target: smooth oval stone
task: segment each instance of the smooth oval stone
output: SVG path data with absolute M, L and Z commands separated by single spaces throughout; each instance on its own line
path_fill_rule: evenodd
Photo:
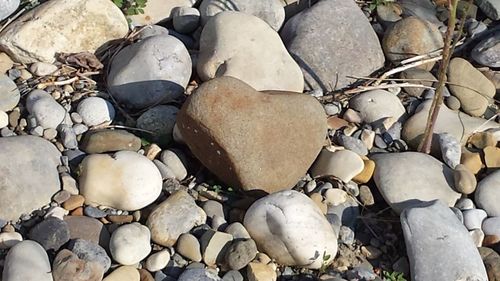
M 493 217 L 500 216 L 500 204 L 498 203 L 500 199 L 500 170 L 497 170 L 492 173 L 480 181 L 477 187 L 475 195 L 475 201 L 478 206 L 486 211 L 489 216 Z
M 20 98 L 20 93 L 15 82 L 10 79 L 7 75 L 0 74 L 0 111 L 9 111 L 16 107 L 19 102 Z
M 80 144 L 80 149 L 85 152 L 90 154 L 110 152 L 126 150 L 134 151 L 138 151 L 141 147 L 141 139 L 133 134 L 123 130 L 116 130 L 102 129 L 100 130 L 92 130 L 86 133 L 83 138 Z
M 327 129 L 325 113 L 320 103 L 311 96 L 287 92 L 258 92 L 240 80 L 231 77 L 223 76 L 204 83 L 184 104 L 177 118 L 177 123 L 183 138 L 195 156 L 211 171 L 231 187 L 247 190 L 258 189 L 270 192 L 292 188 L 306 172 L 320 151 L 323 145 Z M 277 139 L 286 139 L 286 142 L 276 142 Z
M 329 265 L 337 253 L 337 240 L 335 232 L 318 207 L 310 198 L 303 194 L 292 190 L 287 190 L 268 195 L 258 200 L 247 210 L 244 220 L 244 225 L 261 250 L 276 260 L 279 264 L 317 269 L 324 264 Z M 326 255 L 330 257 L 325 259 Z
M 487 215 L 485 211 L 481 209 L 474 209 L 470 210 L 466 210 L 462 212 L 463 214 L 464 220 L 464 224 L 468 230 L 481 229 L 482 224 L 483 222 L 487 217 Z
M 477 62 L 483 65 L 491 67 L 496 68 L 500 67 L 500 32 L 498 31 L 491 36 L 483 40 L 477 44 L 474 48 L 471 53 L 471 57 Z
M 450 206 L 454 206 L 455 202 L 460 198 L 460 194 L 453 190 L 453 171 L 444 164 L 431 156 L 422 153 L 412 152 L 405 152 L 401 153 L 386 153 L 373 155 L 372 158 L 376 163 L 374 175 L 374 179 L 378 189 L 388 204 L 398 213 L 406 208 L 422 202 L 427 202 L 437 199 L 441 200 Z
M 5 259 L 5 262 L 3 266 L 2 281 L 23 281 L 27 280 L 48 281 L 53 281 L 49 259 L 45 251 L 42 246 L 35 242 L 30 240 L 26 240 L 19 243 L 10 249 Z
M 136 222 L 134 223 L 128 224 L 121 226 L 113 232 L 110 241 L 109 248 L 114 260 L 123 265 L 132 265 L 136 264 L 145 258 L 151 251 L 150 238 L 151 240 L 151 233 L 147 227 Z
M 440 280 L 466 280 L 487 281 L 488 279 L 485 268 L 478 251 L 471 237 L 465 227 L 456 218 L 454 213 L 442 201 L 437 200 L 424 203 L 405 209 L 401 215 L 401 220 L 407 251 L 409 257 L 412 280 L 417 281 Z M 438 264 L 446 264 L 446 266 L 435 266 Z
M 42 90 L 34 90 L 28 95 L 26 103 L 29 113 L 36 119 L 37 125 L 41 126 L 45 129 L 51 128 L 55 129 L 65 120 L 66 116 L 66 109 L 62 106 L 48 93 Z
M 172 10 L 172 16 L 173 26 L 176 31 L 185 34 L 190 33 L 194 31 L 198 28 L 200 19 L 200 12 L 198 9 L 189 7 L 177 7 Z
M 491 217 L 484 220 L 482 226 L 482 230 L 484 231 L 485 235 L 499 236 L 500 238 L 500 217 Z
M 405 113 L 405 109 L 396 95 L 384 90 L 375 90 L 362 93 L 355 96 L 349 100 L 349 107 L 359 112 L 363 122 L 367 123 L 371 123 L 387 117 L 391 117 L 397 120 Z
M 173 137 L 173 132 L 177 114 L 179 110 L 177 107 L 169 105 L 159 105 L 145 111 L 137 120 L 137 127 L 141 129 L 147 130 L 153 133 L 153 140 L 160 144 L 168 144 L 172 141 Z
M 454 184 L 455 190 L 463 194 L 469 194 L 473 193 L 476 189 L 477 181 L 475 175 L 464 165 L 460 164 L 455 167 L 454 174 Z
M 166 267 L 170 260 L 171 254 L 170 256 L 170 251 L 167 249 L 165 249 L 160 251 L 149 256 L 146 262 L 146 267 L 150 272 L 154 272 L 159 271 Z
M 84 99 L 79 103 L 77 109 L 77 113 L 82 117 L 84 125 L 91 126 L 95 126 L 107 123 L 109 124 L 115 117 L 115 110 L 111 103 L 102 98 L 98 97 L 89 97 Z
M 86 204 L 96 206 L 102 205 L 122 210 L 132 211 L 140 209 L 148 205 L 158 198 L 161 192 L 162 186 L 162 178 L 160 173 L 152 161 L 141 155 L 135 152 L 127 151 L 118 151 L 114 155 L 100 154 L 93 154 L 86 157 L 81 164 L 81 171 L 79 179 L 79 185 L 81 193 L 85 198 Z
M 60 182 L 57 167 L 60 163 L 61 154 L 53 144 L 42 138 L 31 136 L 16 136 L 12 137 L 4 137 L 0 138 L 0 169 L 1 173 L 0 188 L 2 194 L 0 197 L 0 218 L 6 220 L 17 220 L 22 214 L 27 213 L 39 208 L 51 202 L 52 196 L 60 190 Z M 26 173 L 29 172 L 29 176 L 20 176 L 20 172 Z
M 357 175 L 362 172 L 364 167 L 364 163 L 360 156 L 354 152 L 347 150 L 343 150 L 332 152 L 326 149 L 323 149 L 318 157 L 315 161 L 311 168 L 311 174 L 313 177 L 317 177 L 334 176 L 347 183 L 348 182 Z

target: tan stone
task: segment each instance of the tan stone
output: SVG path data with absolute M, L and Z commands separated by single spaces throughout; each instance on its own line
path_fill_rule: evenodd
M 484 157 L 484 164 L 485 164 L 487 168 L 499 168 L 500 166 L 500 148 L 492 146 L 488 146 L 483 149 Z
M 314 177 L 320 177 L 333 176 L 338 178 L 344 182 L 349 182 L 354 177 L 358 174 L 362 172 L 364 168 L 364 163 L 360 156 L 354 152 L 347 150 L 341 150 L 333 152 L 327 149 L 323 149 L 311 168 L 311 175 Z
M 464 148 L 462 151 L 461 160 L 460 162 L 470 171 L 474 174 L 476 174 L 480 171 L 482 167 L 482 163 L 480 154 L 476 152 L 472 152 Z
M 69 211 L 71 211 L 79 207 L 83 206 L 85 199 L 83 196 L 79 195 L 71 195 L 70 198 L 63 203 L 63 208 Z
M 275 271 L 268 265 L 260 263 L 251 262 L 247 267 L 247 277 L 249 281 L 273 281 L 277 280 L 277 275 Z
M 12 68 L 14 64 L 10 57 L 5 53 L 4 52 L 0 52 L 0 74 L 5 74 L 8 70 Z
M 317 193 L 312 193 L 310 196 L 311 200 L 319 207 L 323 214 L 326 214 L 327 212 L 328 208 L 323 199 L 323 197 L 321 194 Z
M 140 274 L 138 270 L 134 267 L 130 266 L 121 266 L 115 270 L 105 278 L 101 281 L 140 281 Z
M 362 184 L 367 183 L 372 178 L 375 168 L 375 162 L 371 160 L 363 160 L 364 164 L 364 166 L 363 171 L 354 177 L 353 180 L 354 181 L 357 183 Z
M 4 49 L 11 57 L 15 61 L 28 64 L 37 61 L 54 62 L 56 53 L 62 52 L 67 53 L 73 53 L 85 51 L 93 52 L 107 41 L 124 37 L 128 31 L 128 24 L 122 12 L 112 1 L 104 0 L 88 0 L 84 1 L 64 0 L 51 0 L 26 13 L 11 24 L 0 34 L 0 48 Z
M 477 181 L 474 175 L 465 165 L 461 164 L 460 164 L 455 167 L 454 172 L 454 186 L 456 191 L 461 193 L 464 194 L 470 194 L 474 192 L 476 188 L 477 185 Z
M 177 117 L 178 126 L 185 141 L 195 156 L 211 171 L 230 186 L 246 190 L 259 189 L 270 192 L 292 188 L 305 173 L 321 150 L 327 132 L 326 115 L 320 103 L 311 96 L 287 92 L 258 92 L 240 80 L 230 77 L 221 77 L 205 83 L 187 100 Z
M 496 146 L 497 141 L 493 133 L 489 132 L 479 132 L 474 134 L 468 139 L 468 143 L 478 149 L 483 149 L 487 147 L 488 146 Z
M 332 116 L 327 119 L 327 124 L 329 129 L 333 129 L 336 130 L 349 125 L 349 122 L 339 117 L 335 116 Z

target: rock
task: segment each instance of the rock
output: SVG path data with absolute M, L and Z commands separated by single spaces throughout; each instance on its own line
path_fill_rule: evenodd
M 69 228 L 66 222 L 57 218 L 51 217 L 44 220 L 38 224 L 33 227 L 30 231 L 28 235 L 29 238 L 37 242 L 46 250 L 52 250 L 56 251 L 63 245 L 70 240 L 70 233 Z
M 483 149 L 489 146 L 496 146 L 497 141 L 493 133 L 487 131 L 485 132 L 478 132 L 473 134 L 468 138 L 467 143 L 478 149 Z
M 484 231 L 485 235 L 494 236 L 500 237 L 500 217 L 491 217 L 484 220 L 482 226 L 482 230 Z
M 137 126 L 138 128 L 150 131 L 154 133 L 152 140 L 161 144 L 168 144 L 172 141 L 173 137 L 173 132 L 177 114 L 179 110 L 177 107 L 169 105 L 158 105 L 144 112 L 137 120 Z
M 270 266 L 265 264 L 253 262 L 248 265 L 247 270 L 247 277 L 249 281 L 275 281 L 277 280 L 277 276 L 276 271 Z
M 474 204 L 472 200 L 468 198 L 460 198 L 455 205 L 455 208 L 457 208 L 462 211 L 464 210 L 468 210 L 473 209 L 475 208 Z
M 475 197 L 475 202 L 480 208 L 484 209 L 489 216 L 493 217 L 500 216 L 500 205 L 497 203 L 500 199 L 500 170 L 497 170 L 492 173 L 479 182 L 476 190 Z
M 469 194 L 473 193 L 476 189 L 477 181 L 476 182 L 476 177 L 474 175 L 465 165 L 460 164 L 455 167 L 455 169 L 453 174 L 454 176 L 454 186 L 456 191 L 466 195 Z
M 227 250 L 225 260 L 228 266 L 233 270 L 238 270 L 242 269 L 248 265 L 256 256 L 258 251 L 255 242 L 251 239 L 247 239 L 245 240 L 236 240 L 232 242 L 230 246 Z
M 358 94 L 349 100 L 349 107 L 359 112 L 363 122 L 367 123 L 371 123 L 387 117 L 398 119 L 405 113 L 405 109 L 396 95 L 384 90 L 374 90 Z
M 115 114 L 115 110 L 111 103 L 102 98 L 98 97 L 89 97 L 84 99 L 79 103 L 77 108 L 77 112 L 82 118 L 84 124 L 90 127 L 99 125 L 104 124 L 109 124 L 114 118 Z
M 496 68 L 500 67 L 500 32 L 497 31 L 496 33 L 478 43 L 474 48 L 471 53 L 472 58 L 477 62 L 483 65 Z M 499 8 L 500 11 L 500 5 Z
M 227 226 L 227 227 L 225 230 L 225 232 L 230 234 L 233 235 L 234 239 L 249 239 L 251 238 L 248 232 L 242 224 L 238 222 L 234 222 Z
M 229 247 L 233 239 L 232 235 L 222 232 L 211 230 L 207 230 L 203 235 L 200 240 L 203 262 L 207 265 L 212 267 L 224 261 L 225 254 Z
M 172 10 L 172 19 L 174 28 L 177 32 L 186 34 L 190 33 L 194 31 L 198 28 L 200 19 L 200 12 L 198 9 L 189 7 L 177 7 Z
M 201 15 L 202 24 L 205 25 L 211 18 L 220 13 L 226 11 L 237 11 L 252 15 L 261 19 L 271 26 L 274 30 L 279 31 L 285 19 L 285 11 L 279 0 L 266 1 L 268 0 L 253 1 L 235 0 L 236 1 L 222 0 L 203 0 L 199 8 Z
M 26 240 L 19 243 L 10 249 L 5 259 L 3 266 L 2 280 L 5 281 L 30 280 L 45 281 L 53 281 L 49 259 L 43 247 L 34 241 Z
M 138 151 L 141 147 L 141 139 L 133 134 L 128 132 L 124 130 L 118 130 L 100 129 L 98 130 L 92 130 L 86 133 L 83 138 L 80 144 L 80 149 L 90 154 L 112 152 L 126 150 L 134 151 Z
M 14 63 L 6 53 L 2 52 L 0 52 L 0 80 L 1 80 L 4 74 L 13 67 Z
M 319 89 L 331 91 L 334 84 L 337 88 L 343 88 L 356 81 L 346 76 L 352 75 L 369 75 L 384 65 L 384 56 L 378 38 L 364 15 L 355 3 L 348 1 L 327 1 L 323 0 L 287 21 L 281 32 L 284 44 L 300 66 L 305 78 L 306 90 Z M 324 34 L 331 34 L 331 36 L 324 36 Z M 361 52 L 364 56 L 358 56 Z
M 487 215 L 485 211 L 481 209 L 472 209 L 470 210 L 466 210 L 462 212 L 463 214 L 464 220 L 464 224 L 468 230 L 481 229 L 482 223 L 487 217 Z
M 479 7 L 483 13 L 487 15 L 490 19 L 495 20 L 499 20 L 500 18 L 500 5 L 498 1 L 492 0 L 479 0 L 475 2 Z
M 132 223 L 121 226 L 114 231 L 111 236 L 109 247 L 112 256 L 114 260 L 123 265 L 133 265 L 144 259 L 151 251 L 150 239 L 151 235 L 148 228 L 138 223 Z
M 395 3 L 387 2 L 388 3 L 384 3 L 381 5 L 377 5 L 376 8 L 377 21 L 382 24 L 382 26 L 386 29 L 393 25 L 393 24 L 401 19 L 402 9 L 401 5 L 399 3 Z
M 224 275 L 222 279 L 224 281 L 244 281 L 244 277 L 243 276 L 240 272 L 235 270 L 230 270 L 232 271 L 229 271 L 225 274 Z
M 404 153 L 376 154 L 371 157 L 376 163 L 374 178 L 377 187 L 388 204 L 398 213 L 404 209 L 423 201 L 424 202 L 440 199 L 449 206 L 453 206 L 461 195 L 452 190 L 453 180 L 453 171 L 442 163 L 431 156 L 422 153 L 412 152 L 402 152 Z
M 57 167 L 60 163 L 61 154 L 50 142 L 42 138 L 31 136 L 0 137 L 0 169 L 2 176 L 0 183 L 0 190 L 2 190 L 2 196 L 0 196 L 0 218 L 7 220 L 17 220 L 23 213 L 28 213 L 45 205 L 51 202 L 51 198 L 60 188 L 60 182 Z M 29 176 L 19 176 L 20 171 L 29 171 Z
M 461 161 L 461 163 L 469 169 L 473 174 L 477 174 L 482 168 L 483 165 L 482 162 L 480 154 L 477 152 L 472 152 L 470 151 L 466 148 L 464 148 L 462 152 Z
M 110 274 L 105 278 L 101 281 L 140 281 L 140 276 L 139 272 L 135 267 L 131 266 L 120 266 L 120 267 L 116 269 Z
M 484 281 L 488 280 L 485 269 L 479 254 L 468 232 L 463 226 L 455 217 L 454 213 L 444 204 L 437 200 L 436 201 L 424 203 L 418 206 L 407 208 L 401 215 L 401 221 L 411 268 L 412 280 L 416 281 L 423 280 L 471 280 Z M 435 264 L 440 264 L 446 261 L 446 267 L 436 267 Z
M 191 95 L 182 108 L 176 120 L 184 140 L 197 158 L 211 171 L 231 187 L 247 190 L 258 189 L 270 192 L 291 188 L 305 173 L 318 154 L 323 144 L 326 130 L 326 120 L 323 108 L 313 97 L 293 93 L 275 92 L 258 92 L 239 80 L 231 77 L 221 77 L 205 83 L 198 88 L 195 94 Z M 287 138 L 288 142 L 280 143 L 271 140 L 271 135 L 273 140 Z
M 63 218 L 67 224 L 70 232 L 70 236 L 71 240 L 80 239 L 86 240 L 99 245 L 107 250 L 109 242 L 110 236 L 108 231 L 102 223 L 98 220 L 93 218 L 82 216 L 67 216 Z
M 73 210 L 79 207 L 82 207 L 85 201 L 85 199 L 83 196 L 79 195 L 70 195 L 68 199 L 62 204 L 63 208 L 64 208 L 69 211 Z
M 154 272 L 159 271 L 166 267 L 170 260 L 171 254 L 170 256 L 170 252 L 167 248 L 149 256 L 146 262 L 146 267 L 150 272 Z
M 161 174 L 153 163 L 145 157 L 135 152 L 127 151 L 118 151 L 114 155 L 100 154 L 93 154 L 86 157 L 81 164 L 81 171 L 79 179 L 79 185 L 81 193 L 86 198 L 86 204 L 94 206 L 98 205 L 102 205 L 122 210 L 126 210 L 130 211 L 140 209 L 148 205 L 157 199 L 161 192 L 162 186 L 162 181 Z M 107 167 L 107 169 L 102 169 L 102 167 Z
M 338 140 L 339 144 L 343 146 L 345 149 L 355 153 L 359 155 L 365 156 L 368 154 L 368 150 L 364 143 L 360 140 L 360 139 L 345 135 L 340 135 L 339 139 Z
M 499 168 L 500 166 L 500 148 L 492 146 L 489 146 L 483 149 L 484 157 L 484 162 L 487 168 Z
M 142 109 L 163 103 L 173 102 L 179 100 L 183 95 L 184 90 L 190 79 L 192 66 L 191 59 L 187 50 L 183 43 L 174 37 L 169 35 L 148 37 L 123 49 L 116 55 L 111 63 L 110 70 L 107 81 L 108 87 L 110 91 L 117 100 L 123 103 L 128 107 L 135 109 Z
M 96 262 L 82 260 L 76 255 L 69 250 L 63 249 L 57 255 L 53 263 L 53 267 L 52 274 L 55 281 L 67 281 L 71 280 L 78 281 L 101 281 L 104 273 L 101 265 Z
M 441 150 L 441 155 L 443 160 L 449 167 L 453 169 L 460 164 L 461 154 L 461 145 L 459 141 L 452 135 L 448 133 L 442 133 L 438 135 L 438 139 Z
M 481 247 L 483 243 L 485 237 L 484 232 L 480 229 L 475 229 L 470 231 L 469 232 L 469 233 L 473 241 L 475 246 L 477 247 Z
M 207 217 L 214 218 L 212 217 L 218 216 L 224 218 L 225 216 L 223 206 L 222 204 L 214 200 L 208 200 L 204 202 L 202 207 L 204 211 L 207 215 Z
M 136 15 L 130 16 L 131 23 L 136 26 L 150 25 L 154 24 L 170 19 L 174 8 L 177 7 L 191 7 L 195 1 L 189 0 L 166 0 L 168 1 L 160 0 L 148 0 L 145 9 L 143 7 L 144 13 Z
M 360 188 L 360 200 L 364 206 L 370 206 L 373 205 L 375 203 L 373 195 L 369 187 L 365 185 L 361 185 Z
M 183 272 L 176 281 L 190 281 L 194 280 L 201 281 L 222 281 L 222 279 L 212 272 L 203 268 L 191 268 L 193 269 L 188 269 Z
M 16 84 L 6 75 L 0 74 L 0 110 L 5 111 L 9 111 L 16 107 L 20 99 L 20 93 L 18 89 Z
M 373 175 L 375 168 L 375 162 L 371 160 L 363 160 L 364 164 L 364 166 L 363 170 L 352 179 L 354 182 L 362 184 L 370 181 Z
M 16 11 L 20 4 L 20 0 L 2 0 L 0 3 L 0 21 L 2 21 L 8 17 Z
M 50 94 L 42 90 L 33 90 L 28 96 L 26 101 L 26 105 L 29 112 L 36 119 L 36 123 L 46 129 L 49 128 L 57 128 L 65 120 L 66 116 L 66 110 L 56 101 L 53 98 Z
M 427 21 L 414 16 L 410 16 L 395 23 L 391 28 L 387 30 L 382 41 L 382 44 L 386 57 L 394 63 L 398 63 L 403 60 L 407 59 L 416 55 L 421 55 L 438 50 L 444 46 L 443 38 L 437 27 L 433 24 Z M 428 63 L 418 67 L 427 70 L 432 69 L 434 63 Z
M 346 202 L 349 195 L 343 190 L 339 188 L 330 188 L 325 191 L 323 195 L 325 199 L 326 200 L 324 200 L 326 204 L 335 206 L 343 203 Z
M 186 233 L 194 227 L 206 223 L 206 215 L 201 208 L 197 206 L 193 198 L 185 191 L 179 190 L 173 194 L 155 208 L 149 216 L 146 223 L 151 231 L 152 239 L 154 242 L 163 246 L 173 246 L 181 234 Z
M 461 105 L 460 100 L 454 96 L 450 96 L 446 98 L 445 102 L 446 106 L 450 108 L 451 110 L 458 111 L 460 109 Z
M 268 90 L 302 92 L 304 88 L 302 72 L 297 64 L 292 58 L 281 41 L 278 35 L 270 26 L 260 19 L 254 16 L 240 12 L 226 11 L 215 16 L 207 23 L 203 29 L 200 40 L 200 49 L 197 67 L 198 76 L 204 81 L 223 76 L 229 76 L 239 79 L 259 91 Z
M 187 175 L 187 171 L 185 165 L 186 161 L 184 156 L 180 150 L 165 150 L 161 153 L 160 158 L 163 164 L 164 164 L 172 171 L 175 176 L 176 179 L 180 181 L 184 179 Z
M 33 74 L 40 77 L 47 76 L 51 75 L 52 74 L 58 70 L 58 67 L 50 63 L 40 62 L 35 62 L 29 67 L 29 71 Z
M 364 165 L 363 161 L 358 154 L 348 150 L 341 150 L 332 152 L 327 149 L 323 149 L 311 168 L 311 175 L 314 177 L 318 177 L 333 176 L 338 178 L 347 183 L 348 182 L 357 175 L 363 171 Z
M 176 246 L 176 251 L 184 257 L 187 258 L 192 261 L 196 262 L 200 262 L 202 259 L 200 247 L 200 245 L 196 237 L 191 234 L 187 233 L 185 233 L 180 235 L 177 241 Z
M 400 0 L 400 4 L 403 9 L 403 16 L 407 17 L 410 16 L 415 16 L 430 22 L 435 25 L 439 27 L 444 24 L 438 19 L 437 15 L 436 4 L 435 4 L 429 0 Z
M 0 249 L 4 250 L 9 249 L 16 245 L 17 244 L 23 241 L 23 238 L 21 234 L 17 232 L 1 232 L 0 235 Z
M 282 265 L 294 265 L 302 267 L 317 269 L 324 264 L 329 265 L 337 253 L 337 245 L 336 234 L 315 203 L 305 195 L 295 191 L 282 191 L 264 197 L 258 200 L 247 210 L 244 220 L 244 225 L 261 250 L 269 255 Z M 330 255 L 330 259 L 324 260 L 323 254 Z
M 484 264 L 485 265 L 488 276 L 489 281 L 500 281 L 500 256 L 498 253 L 491 249 L 486 247 L 479 247 L 478 249 Z
M 102 269 L 104 273 L 108 271 L 111 265 L 111 260 L 107 254 L 105 249 L 93 242 L 82 239 L 76 239 L 71 241 L 69 249 L 80 259 L 89 262 L 94 262 L 98 264 Z
M 54 62 L 56 53 L 77 53 L 83 51 L 94 52 L 98 47 L 111 40 L 124 37 L 128 31 L 127 22 L 123 14 L 115 4 L 109 1 L 101 0 L 77 1 L 57 0 L 44 3 L 19 17 L 0 34 L 0 47 L 8 53 L 14 61 L 28 64 L 32 62 L 41 61 L 50 63 Z
M 0 128 L 4 128 L 8 126 L 9 124 L 8 116 L 5 112 L 0 110 Z
M 484 131 L 490 128 L 500 128 L 499 124 L 479 118 L 471 117 L 464 113 L 452 111 L 443 104 L 440 109 L 439 114 L 434 129 L 434 134 L 445 133 L 450 133 L 463 144 L 464 144 L 472 133 L 478 128 Z M 407 142 L 410 147 L 417 147 L 423 135 L 428 114 L 432 101 L 428 100 L 419 105 L 415 114 L 407 120 L 403 127 L 402 134 L 403 140 Z
M 487 107 L 490 102 L 489 99 L 494 97 L 496 90 L 493 83 L 479 71 L 472 66 L 467 60 L 460 58 L 453 58 L 450 62 L 448 70 L 448 80 L 451 84 L 449 86 L 452 94 L 457 97 L 460 101 L 463 111 L 473 116 L 480 116 L 485 112 Z

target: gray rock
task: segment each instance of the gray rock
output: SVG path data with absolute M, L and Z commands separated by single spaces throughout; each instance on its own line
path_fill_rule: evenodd
M 239 271 L 234 270 L 230 270 L 225 274 L 224 275 L 222 279 L 224 281 L 244 281 L 244 279 L 242 275 Z
M 169 35 L 161 36 L 152 36 L 129 46 L 120 51 L 111 64 L 110 71 L 108 78 L 108 86 L 111 92 L 117 100 L 123 103 L 128 107 L 137 109 L 141 109 L 162 103 L 172 102 L 177 100 L 182 97 L 183 92 L 189 81 L 192 69 L 191 59 L 185 46 L 177 39 Z
M 141 40 L 145 39 L 149 37 L 160 35 L 169 35 L 169 30 L 166 28 L 162 26 L 158 25 L 150 25 L 146 27 L 145 26 L 142 32 L 138 35 L 138 39 Z
M 460 164 L 461 154 L 461 145 L 459 141 L 452 135 L 448 133 L 441 133 L 438 138 L 441 150 L 441 154 L 444 162 L 451 168 L 453 169 Z
M 172 17 L 174 29 L 178 32 L 186 34 L 195 31 L 199 25 L 200 17 L 200 13 L 198 9 L 190 7 L 177 7 L 172 10 Z
M 500 197 L 500 170 L 497 170 L 492 173 L 480 181 L 476 189 L 475 198 L 475 203 L 481 208 L 485 210 L 488 215 L 493 217 L 500 216 L 500 204 L 498 204 Z
M 463 211 L 463 217 L 464 221 L 463 222 L 466 227 L 468 230 L 481 229 L 482 224 L 483 222 L 487 217 L 487 215 L 485 211 L 481 209 L 470 209 L 472 210 L 467 210 Z
M 254 259 L 258 252 L 257 247 L 255 243 L 252 239 L 248 239 L 244 240 L 237 240 L 233 241 L 227 250 L 225 260 L 228 266 L 233 270 L 239 270 L 245 267 Z
M 411 268 L 412 280 L 417 281 L 440 280 L 464 280 L 487 281 L 488 279 L 485 268 L 478 251 L 473 241 L 465 227 L 456 219 L 452 211 L 443 203 L 438 200 L 405 209 L 401 215 L 401 221 Z
M 368 154 L 368 150 L 365 144 L 360 140 L 353 137 L 348 136 L 344 135 L 341 135 L 339 139 L 339 143 L 347 149 L 360 155 L 366 155 Z
M 84 209 L 84 214 L 89 217 L 96 218 L 102 218 L 107 216 L 107 213 L 95 207 L 90 206 L 86 206 Z
M 0 183 L 0 190 L 2 190 L 2 196 L 0 196 L 0 218 L 7 220 L 15 220 L 24 213 L 28 213 L 51 202 L 51 198 L 60 188 L 60 182 L 57 167 L 60 163 L 61 154 L 50 142 L 41 138 L 30 136 L 16 136 L 14 137 L 6 137 L 0 138 L 0 169 L 2 176 Z M 20 176 L 19 172 L 29 173 L 29 176 Z
M 460 198 L 455 205 L 455 207 L 462 211 L 467 210 L 473 209 L 475 208 L 474 203 L 471 199 L 467 198 Z
M 426 70 L 417 68 L 412 68 L 401 72 L 400 77 L 400 78 L 405 79 L 412 79 L 433 80 L 437 80 L 435 76 L 430 72 Z M 405 90 L 404 91 L 408 93 L 410 95 L 416 97 L 421 97 L 425 90 L 424 88 L 408 87 L 403 89 Z M 425 86 L 432 86 L 434 82 L 428 81 L 411 81 L 411 83 L 424 85 Z
M 393 93 L 383 90 L 375 90 L 362 93 L 355 96 L 349 100 L 349 107 L 359 112 L 363 122 L 368 123 L 379 121 L 384 118 L 391 117 L 397 120 L 406 112 L 399 98 Z
M 460 109 L 461 105 L 460 100 L 454 96 L 450 96 L 445 99 L 446 106 L 447 106 L 452 110 L 458 111 Z
M 333 90 L 332 87 L 343 88 L 357 80 L 346 77 L 350 75 L 369 75 L 384 65 L 384 56 L 377 36 L 363 13 L 353 1 L 338 1 L 322 0 L 308 9 L 288 20 L 281 32 L 283 41 L 294 58 L 301 67 L 305 77 L 306 90 L 312 89 Z
M 28 96 L 26 102 L 26 106 L 28 111 L 31 115 L 35 117 L 37 125 L 41 126 L 45 129 L 50 128 L 56 128 L 65 120 L 66 114 L 66 109 L 59 104 L 50 94 L 45 91 L 41 90 L 33 90 Z
M 0 21 L 1 21 L 5 19 L 10 16 L 10 15 L 16 11 L 20 4 L 20 0 L 0 0 Z
M 6 257 L 3 267 L 2 280 L 7 281 L 36 280 L 39 281 L 53 281 L 50 262 L 46 252 L 37 242 L 26 240 L 17 244 L 12 248 L 11 248 Z
M 450 207 L 450 208 L 454 213 L 458 219 L 463 225 L 464 222 L 464 217 L 463 213 L 459 209 L 454 207 Z
M 103 124 L 109 124 L 114 118 L 115 114 L 115 110 L 112 104 L 106 100 L 102 98 L 98 97 L 89 97 L 84 99 L 79 103 L 77 108 L 77 112 L 81 117 L 85 125 L 89 126 L 95 126 Z
M 478 0 L 474 2 L 479 6 L 479 7 L 490 19 L 495 20 L 499 20 L 500 18 L 500 2 L 496 0 Z
M 430 22 L 438 26 L 444 25 L 437 17 L 437 13 L 435 5 L 429 0 L 401 0 L 400 3 L 403 9 L 403 14 L 405 17 L 410 16 L 416 16 L 420 18 Z
M 72 127 L 64 124 L 59 126 L 59 130 L 62 142 L 63 145 L 68 149 L 77 149 L 78 147 L 77 135 L 76 134 Z
M 176 119 L 177 113 L 179 110 L 177 107 L 169 105 L 160 105 L 149 109 L 140 116 L 137 120 L 137 127 L 141 129 L 147 130 L 153 132 L 153 141 L 162 144 L 167 144 L 172 141 L 173 137 L 173 131 Z
M 221 281 L 223 280 L 211 271 L 201 268 L 194 268 L 192 269 L 188 269 L 183 272 L 176 281 L 191 281 L 195 280 L 200 281 Z
M 350 228 L 346 226 L 342 226 L 340 227 L 339 236 L 339 241 L 347 245 L 351 245 L 354 243 L 355 235 L 354 231 Z
M 491 67 L 500 67 L 500 31 L 497 31 L 491 36 L 483 40 L 475 46 L 471 53 L 472 58 L 477 62 L 483 65 Z M 500 3 L 499 8 L 500 10 Z
M 20 99 L 20 93 L 18 89 L 16 84 L 7 76 L 3 74 L 0 74 L 0 111 L 9 111 L 16 107 Z M 0 6 L 1 8 L 1 3 Z
M 484 220 L 482 226 L 482 231 L 483 229 L 485 235 L 500 236 L 500 217 L 492 217 Z
M 111 265 L 111 260 L 107 254 L 105 249 L 98 245 L 92 242 L 82 239 L 75 239 L 70 242 L 69 249 L 81 259 L 90 262 L 96 262 L 102 267 L 104 272 L 108 271 Z
M 359 206 L 357 202 L 352 197 L 348 197 L 347 201 L 341 204 L 335 206 L 331 205 L 328 205 L 327 213 L 327 217 L 331 215 L 336 215 L 340 219 L 341 225 L 349 227 L 354 229 L 356 225 L 359 214 L 360 216 Z
M 70 233 L 68 225 L 65 221 L 54 217 L 49 217 L 33 227 L 30 231 L 28 235 L 29 238 L 37 242 L 46 250 L 52 250 L 56 251 L 63 245 L 70 240 Z
M 443 163 L 426 154 L 414 152 L 404 152 L 402 153 L 390 153 L 372 155 L 372 158 L 376 163 L 374 174 L 374 179 L 377 187 L 386 201 L 395 211 L 399 213 L 405 208 L 423 201 L 428 201 L 440 199 L 452 207 L 461 195 L 453 190 L 453 171 Z

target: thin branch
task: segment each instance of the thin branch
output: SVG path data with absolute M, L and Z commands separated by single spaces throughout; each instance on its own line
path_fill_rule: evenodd
M 386 72 L 379 77 L 373 84 L 374 86 L 378 86 L 383 80 L 392 75 L 406 70 L 409 69 L 414 68 L 418 66 L 432 62 L 438 61 L 442 59 L 442 56 L 437 56 L 439 57 L 435 57 L 418 61 L 405 65 L 392 69 Z
M 350 94 L 357 93 L 374 90 L 379 89 L 380 89 L 400 88 L 401 87 L 414 88 L 435 89 L 434 87 L 417 84 L 405 83 L 401 83 L 399 84 L 385 84 L 374 86 L 360 86 L 354 89 L 344 91 L 345 94 Z
M 44 89 L 48 87 L 49 86 L 60 86 L 64 85 L 71 84 L 79 79 L 78 77 L 74 77 L 67 80 L 61 81 L 56 81 L 41 83 L 37 85 L 37 88 L 40 89 Z

